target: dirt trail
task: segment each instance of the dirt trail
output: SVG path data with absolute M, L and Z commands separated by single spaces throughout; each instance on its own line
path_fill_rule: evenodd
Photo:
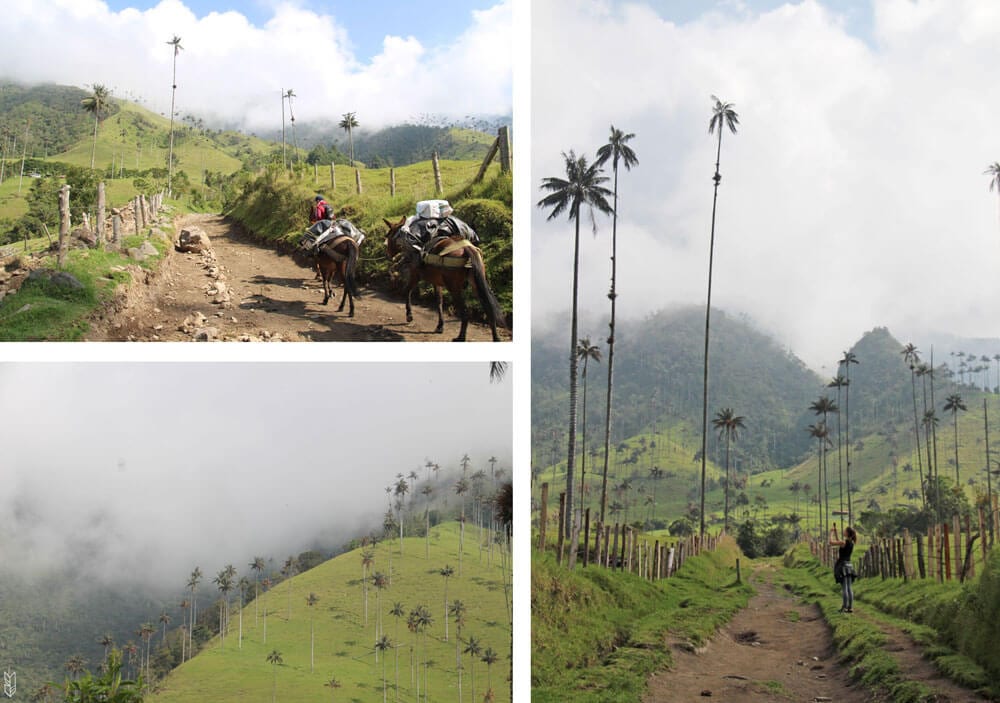
M 338 285 L 327 307 L 322 305 L 323 289 L 313 272 L 296 264 L 290 256 L 283 255 L 243 234 L 238 227 L 217 215 L 195 214 L 178 218 L 176 231 L 191 226 L 201 227 L 209 237 L 229 295 L 229 302 L 213 303 L 216 296 L 201 255 L 177 253 L 171 249 L 157 275 L 150 277 L 146 285 L 135 284 L 114 310 L 94 321 L 90 341 L 192 341 L 203 329 L 214 328 L 201 336 L 226 341 L 449 341 L 458 334 L 459 320 L 446 312 L 444 334 L 435 334 L 436 311 L 415 305 L 413 323 L 406 323 L 403 296 L 390 296 L 362 285 L 363 297 L 356 299 L 356 316 L 335 312 L 343 290 Z M 470 324 L 467 336 L 470 341 L 491 341 L 489 327 Z
M 673 652 L 675 666 L 652 675 L 644 703 L 717 700 L 739 703 L 765 701 L 830 701 L 834 703 L 858 703 L 881 700 L 850 680 L 848 668 L 839 664 L 829 628 L 816 605 L 802 603 L 796 596 L 773 584 L 775 566 L 758 565 L 750 579 L 758 593 L 707 646 L 694 654 L 680 642 Z M 984 700 L 940 675 L 909 636 L 865 610 L 871 607 L 858 602 L 854 614 L 843 617 L 862 617 L 878 627 L 890 638 L 884 649 L 896 660 L 904 679 L 918 681 L 934 691 L 938 702 L 967 703 Z
M 828 627 L 825 623 L 817 606 L 803 604 L 794 596 L 772 584 L 773 566 L 757 567 L 751 579 L 758 593 L 702 651 L 692 653 L 679 646 L 673 652 L 674 666 L 651 677 L 644 703 L 684 701 L 705 701 L 709 691 L 711 699 L 729 702 L 788 701 L 833 701 L 837 703 L 862 703 L 869 700 L 867 692 L 851 683 L 846 668 L 839 665 Z

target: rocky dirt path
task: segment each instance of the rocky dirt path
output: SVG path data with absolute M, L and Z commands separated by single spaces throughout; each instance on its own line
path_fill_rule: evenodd
M 446 313 L 444 334 L 434 334 L 436 311 L 415 305 L 413 323 L 406 323 L 403 298 L 362 286 L 363 297 L 356 299 L 356 317 L 336 312 L 342 290 L 338 285 L 328 306 L 321 306 L 323 291 L 313 272 L 296 264 L 291 258 L 245 236 L 237 226 L 218 215 L 194 214 L 177 219 L 176 231 L 196 225 L 208 234 L 225 290 L 221 296 L 210 266 L 202 255 L 170 252 L 162 263 L 158 274 L 132 286 L 113 308 L 94 321 L 90 341 L 190 341 L 196 339 L 230 341 L 448 341 L 458 334 L 459 321 Z M 490 341 L 491 335 L 487 326 L 469 325 L 469 341 Z
M 674 666 L 651 677 L 645 703 L 717 700 L 736 703 L 772 701 L 833 701 L 837 703 L 862 703 L 869 700 L 867 692 L 851 683 L 846 668 L 839 665 L 828 627 L 816 605 L 803 605 L 796 597 L 773 584 L 774 566 L 765 565 L 757 568 L 750 579 L 758 593 L 705 648 L 693 653 L 679 646 L 672 652 Z

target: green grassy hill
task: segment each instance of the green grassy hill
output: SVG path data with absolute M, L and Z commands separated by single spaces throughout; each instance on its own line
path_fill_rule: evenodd
M 223 646 L 217 636 L 207 643 L 201 653 L 169 674 L 149 699 L 160 702 L 203 700 L 218 702 L 264 699 L 275 686 L 278 700 L 381 700 L 384 672 L 391 700 L 395 700 L 397 654 L 400 700 L 416 701 L 416 674 L 411 662 L 428 664 L 420 673 L 420 694 L 426 690 L 429 700 L 455 700 L 459 694 L 456 649 L 465 650 L 472 638 L 499 654 L 491 668 L 477 658 L 461 653 L 463 696 L 469 697 L 475 680 L 476 701 L 481 700 L 491 678 L 496 701 L 510 701 L 508 678 L 511 652 L 509 570 L 505 573 L 499 547 L 495 547 L 491 563 L 487 549 L 479 550 L 477 530 L 468 523 L 459 573 L 459 524 L 445 523 L 432 527 L 428 555 L 423 537 L 404 538 L 401 555 L 399 540 L 384 541 L 375 548 L 375 561 L 369 572 L 391 573 L 391 584 L 378 595 L 374 587 L 369 587 L 366 621 L 362 582 L 361 548 L 350 551 L 280 584 L 259 598 L 260 622 L 255 625 L 253 600 L 243 608 L 243 642 L 239 648 L 237 609 L 233 605 L 230 631 Z M 449 616 L 447 640 L 445 634 L 445 579 L 438 571 L 449 564 L 455 572 L 447 581 L 447 601 L 461 600 L 467 606 L 460 639 L 454 619 Z M 433 622 L 419 637 L 407 629 L 407 614 L 419 605 L 427 606 Z M 382 631 L 394 647 L 375 661 L 376 623 L 381 613 Z M 267 655 L 277 649 L 284 663 L 275 667 L 267 662 Z M 315 667 L 310 665 L 310 626 L 315 632 Z M 398 601 L 406 614 L 397 621 L 389 612 Z M 311 592 L 319 598 L 311 609 L 305 601 Z M 325 685 L 335 678 L 341 687 L 333 691 Z M 267 611 L 266 644 L 264 640 L 263 611 Z

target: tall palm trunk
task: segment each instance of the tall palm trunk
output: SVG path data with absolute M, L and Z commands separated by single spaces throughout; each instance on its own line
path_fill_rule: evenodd
M 173 129 L 175 106 L 175 98 L 177 85 L 176 82 L 176 62 L 177 52 L 175 47 L 173 63 L 172 86 L 172 92 L 170 114 L 169 137 L 168 162 L 168 180 L 167 189 L 168 195 L 172 194 L 173 153 L 174 137 L 174 127 Z
M 730 476 L 730 446 L 731 434 L 727 430 L 726 435 L 726 468 L 724 498 L 724 532 L 729 535 L 729 498 Z M 654 490 L 655 492 L 655 483 Z
M 611 312 L 609 326 L 608 349 L 608 378 L 606 404 L 605 424 L 604 463 L 603 469 L 601 523 L 603 524 L 605 518 L 606 500 L 606 479 L 608 471 L 610 443 L 611 411 L 612 405 L 615 331 L 616 293 L 616 266 L 617 260 L 616 251 L 617 215 L 618 208 L 617 197 L 618 171 L 618 164 L 616 159 L 613 163 L 614 171 L 613 218 L 611 269 L 611 286 L 609 296 L 611 303 Z
M 95 165 L 96 149 L 97 138 L 98 134 L 99 118 L 99 111 L 95 109 L 95 122 L 93 142 L 92 151 L 92 156 L 90 168 L 94 169 Z
M 586 440 L 587 418 L 587 380 L 588 358 L 584 356 L 584 363 L 583 376 L 584 386 L 582 416 L 581 461 L 580 493 L 579 500 L 580 506 L 579 510 L 582 517 L 584 510 L 585 478 L 585 465 L 587 449 Z
M 916 442 L 921 496 L 922 504 L 926 507 L 926 501 L 922 460 L 916 398 L 915 383 L 915 373 L 911 364 L 911 384 L 914 418 L 914 427 Z
M 721 178 L 719 171 L 721 152 L 722 124 L 720 124 L 719 131 L 716 163 L 715 167 L 713 200 L 711 224 L 710 248 L 705 326 L 704 357 L 703 372 L 703 403 L 701 457 L 700 525 L 699 534 L 700 538 L 704 538 L 705 526 L 705 498 L 707 463 L 708 386 L 709 370 L 709 342 L 711 298 L 714 251 L 714 235 L 718 189 Z
M 575 220 L 574 256 L 571 324 L 570 363 L 569 433 L 568 442 L 566 492 L 566 509 L 565 524 L 562 528 L 566 537 L 571 538 L 574 520 L 573 501 L 573 487 L 577 416 L 577 372 L 578 368 L 577 353 L 578 330 L 579 246 L 579 212 Z M 605 470 L 602 482 L 602 495 L 606 495 L 607 474 Z
M 989 545 L 992 546 L 994 542 L 994 527 L 992 513 L 992 491 L 990 467 L 991 458 L 989 444 L 988 415 L 987 401 L 985 397 L 983 400 L 984 412 L 984 427 L 986 447 L 986 463 L 987 485 L 987 512 L 990 517 L 988 521 L 989 527 Z

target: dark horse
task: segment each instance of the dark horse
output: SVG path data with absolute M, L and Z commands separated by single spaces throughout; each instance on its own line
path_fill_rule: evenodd
M 359 244 L 348 235 L 340 235 L 320 246 L 318 252 L 314 252 L 310 242 L 306 239 L 295 252 L 298 263 L 311 268 L 313 261 L 319 270 L 323 282 L 324 294 L 323 305 L 327 304 L 333 293 L 334 278 L 338 275 L 343 284 L 344 292 L 337 311 L 344 311 L 345 301 L 349 301 L 349 317 L 353 317 L 355 312 L 354 297 L 361 297 L 355 279 L 355 273 L 359 256 Z
M 412 322 L 411 298 L 421 279 L 434 286 L 437 298 L 438 323 L 434 333 L 442 333 L 444 328 L 442 288 L 448 288 L 461 322 L 460 332 L 452 341 L 465 341 L 468 324 L 468 313 L 464 299 L 464 289 L 470 284 L 476 293 L 481 305 L 489 320 L 493 342 L 502 341 L 497 330 L 498 325 L 505 326 L 503 313 L 487 282 L 484 264 L 480 250 L 460 235 L 435 237 L 425 246 L 424 253 L 413 250 L 402 228 L 406 220 L 405 216 L 396 224 L 383 219 L 389 230 L 385 243 L 388 255 L 392 259 L 400 257 L 399 267 L 408 270 L 409 278 L 406 293 L 406 322 Z

